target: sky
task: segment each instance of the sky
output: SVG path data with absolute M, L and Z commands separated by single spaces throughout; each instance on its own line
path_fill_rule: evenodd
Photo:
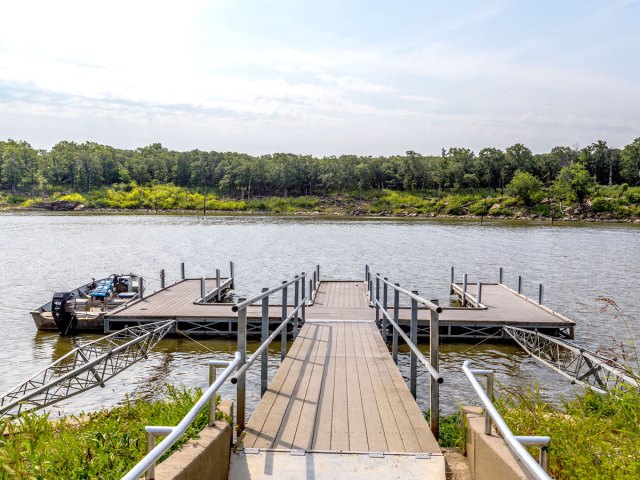
M 121 148 L 136 148 L 158 142 L 171 149 L 233 151 L 257 154 L 284 152 L 319 155 L 392 155 L 411 150 L 424 154 L 438 154 L 443 147 L 504 148 L 519 142 L 540 153 L 559 145 L 582 147 L 603 139 L 612 147 L 623 147 L 640 135 L 640 0 L 426 1 L 179 0 L 42 1 L 24 0 L 0 3 L 0 139 L 26 140 L 34 147 L 48 149 L 61 140 L 81 142 L 93 141 Z

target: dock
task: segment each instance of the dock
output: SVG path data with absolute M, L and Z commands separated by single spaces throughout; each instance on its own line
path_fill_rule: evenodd
M 477 300 L 478 283 L 464 284 L 452 281 L 450 288 L 453 295 L 466 299 L 467 307 L 453 307 L 443 306 L 439 324 L 440 337 L 444 339 L 477 339 L 490 338 L 510 340 L 509 336 L 503 332 L 502 327 L 511 326 L 537 330 L 548 335 L 573 339 L 575 322 L 500 283 L 483 283 L 481 303 Z M 173 334 L 178 330 L 189 335 L 210 336 L 234 336 L 237 331 L 237 313 L 233 311 L 233 304 L 215 301 L 196 302 L 202 290 L 201 279 L 185 279 L 159 290 L 126 308 L 113 311 L 105 316 L 104 331 L 110 333 L 125 327 L 168 319 L 177 320 Z M 373 302 L 376 295 L 373 282 L 362 280 L 318 280 L 310 298 L 308 309 L 319 320 L 375 320 L 376 314 Z M 248 334 L 260 335 L 262 322 L 262 308 L 258 304 L 247 308 Z M 418 308 L 418 337 L 429 337 L 429 311 L 423 307 Z M 398 305 L 398 322 L 405 330 L 409 331 L 412 310 L 406 305 Z M 282 302 L 269 305 L 268 320 L 271 327 L 282 321 Z M 207 299 L 217 296 L 216 278 L 206 280 Z M 223 296 L 230 293 L 231 280 L 223 277 L 220 281 Z M 287 303 L 286 311 L 290 312 L 293 308 L 293 301 Z M 389 294 L 388 305 L 393 308 L 393 299 Z M 378 291 L 378 299 L 383 298 L 383 288 Z M 382 318 L 377 318 L 377 324 L 382 327 Z

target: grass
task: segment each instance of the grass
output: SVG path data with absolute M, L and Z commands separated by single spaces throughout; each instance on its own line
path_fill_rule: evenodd
M 178 389 L 166 386 L 166 399 L 148 402 L 141 399 L 131 400 L 127 398 L 123 405 L 114 408 L 76 417 L 69 417 L 61 421 L 51 421 L 46 414 L 27 413 L 16 422 L 0 421 L 0 430 L 6 433 L 0 436 L 0 479 L 63 479 L 67 480 L 120 478 L 146 454 L 146 435 L 144 429 L 145 425 L 176 425 L 199 398 L 201 391 L 197 390 Z M 163 459 L 189 439 L 197 436 L 200 430 L 207 425 L 209 408 L 205 408 L 178 443 L 165 455 Z M 223 419 L 223 414 L 216 410 L 216 419 Z

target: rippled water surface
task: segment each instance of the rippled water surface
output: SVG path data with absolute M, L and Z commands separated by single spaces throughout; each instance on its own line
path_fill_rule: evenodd
M 37 331 L 27 311 L 50 300 L 54 291 L 70 289 L 95 278 L 115 273 L 137 272 L 149 280 L 149 289 L 159 288 L 159 269 L 166 269 L 168 282 L 178 278 L 180 261 L 186 261 L 187 276 L 210 274 L 219 266 L 226 272 L 229 259 L 236 262 L 237 295 L 252 296 L 265 286 L 273 286 L 299 272 L 320 264 L 324 278 L 363 278 L 365 262 L 377 271 L 426 297 L 448 301 L 449 267 L 482 281 L 496 281 L 499 265 L 505 268 L 505 283 L 515 285 L 519 274 L 524 276 L 524 293 L 536 297 L 538 282 L 545 285 L 545 304 L 577 321 L 576 341 L 593 348 L 608 348 L 624 340 L 628 348 L 640 325 L 640 228 L 624 225 L 535 226 L 526 224 L 449 222 L 337 220 L 266 218 L 151 216 L 64 216 L 0 215 L 0 329 L 0 392 L 6 391 L 72 349 L 72 341 L 86 341 L 94 337 L 86 335 L 71 339 Z M 229 340 L 199 340 L 199 345 L 183 337 L 163 340 L 150 356 L 108 383 L 106 389 L 95 389 L 53 407 L 54 414 L 99 408 L 120 402 L 126 394 L 155 394 L 165 382 L 205 387 L 207 375 L 206 359 L 231 356 L 236 344 Z M 443 410 L 450 411 L 474 397 L 460 369 L 464 358 L 497 371 L 497 379 L 506 386 L 523 387 L 538 381 L 544 395 L 552 399 L 569 392 L 572 387 L 560 376 L 528 358 L 513 345 L 449 343 L 442 345 L 441 369 L 446 379 L 441 388 Z M 596 296 L 612 297 L 626 314 L 624 320 L 610 312 L 602 312 Z M 258 398 L 259 368 L 254 368 L 249 379 L 251 409 Z M 229 386 L 221 394 L 232 398 L 235 390 Z M 420 400 L 427 398 L 427 387 L 421 385 Z M 278 365 L 277 351 L 273 349 L 271 364 Z M 407 352 L 401 358 L 401 368 L 406 370 Z

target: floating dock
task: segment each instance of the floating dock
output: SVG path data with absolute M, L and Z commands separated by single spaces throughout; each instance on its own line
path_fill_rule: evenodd
M 480 302 L 478 298 L 478 283 L 463 284 L 454 282 L 450 287 L 453 294 L 463 299 L 467 307 L 451 307 L 443 306 L 439 324 L 440 337 L 446 339 L 479 339 L 491 337 L 498 339 L 510 339 L 502 329 L 505 325 L 537 330 L 548 335 L 573 339 L 575 322 L 500 283 L 483 283 Z M 229 293 L 232 281 L 224 277 L 217 286 L 216 279 L 206 279 L 205 285 L 207 301 L 199 302 L 203 282 L 199 279 L 185 279 L 162 289 L 138 301 L 129 307 L 113 311 L 105 316 L 104 332 L 109 333 L 125 327 L 168 319 L 176 320 L 176 328 L 189 335 L 214 336 L 235 335 L 237 330 L 237 314 L 233 310 L 233 303 L 211 302 L 220 287 L 222 296 Z M 370 282 L 358 280 L 343 281 L 323 280 L 317 282 L 307 309 L 317 320 L 375 320 L 377 312 L 372 306 L 374 295 L 369 289 Z M 248 333 L 257 335 L 261 333 L 262 311 L 260 304 L 247 308 Z M 423 306 L 418 309 L 418 336 L 425 337 L 429 335 L 429 313 Z M 270 326 L 278 325 L 282 319 L 282 304 L 270 304 L 268 317 Z M 408 331 L 411 317 L 411 309 L 406 306 L 399 306 L 398 323 Z M 292 301 L 287 307 L 287 313 L 293 309 Z M 389 304 L 392 308 L 393 298 L 388 298 Z

